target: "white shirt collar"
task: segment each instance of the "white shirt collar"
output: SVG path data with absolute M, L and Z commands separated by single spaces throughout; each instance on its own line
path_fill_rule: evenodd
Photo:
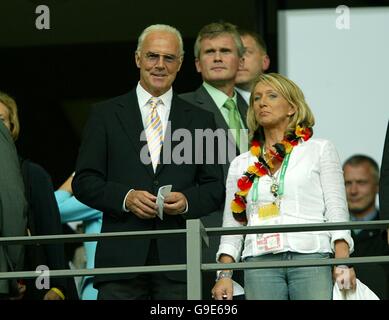
M 154 97 L 148 92 L 141 86 L 141 85 L 139 81 L 136 88 L 136 92 L 140 108 L 144 107 L 150 99 L 152 97 Z M 173 93 L 172 86 L 169 90 L 162 95 L 158 97 L 162 100 L 164 106 L 167 106 L 168 109 L 170 109 Z

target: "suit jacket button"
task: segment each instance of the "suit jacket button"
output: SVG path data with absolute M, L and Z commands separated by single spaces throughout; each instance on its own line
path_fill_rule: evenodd
M 154 180 L 154 182 L 153 182 L 155 186 L 158 186 L 159 185 L 159 181 L 158 180 Z

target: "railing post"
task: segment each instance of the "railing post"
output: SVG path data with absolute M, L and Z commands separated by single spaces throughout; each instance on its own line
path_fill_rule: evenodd
M 203 229 L 203 225 L 199 219 L 190 219 L 186 221 L 187 233 L 187 297 L 188 300 L 200 300 L 202 297 L 202 273 L 201 269 L 202 247 L 202 238 L 201 229 Z

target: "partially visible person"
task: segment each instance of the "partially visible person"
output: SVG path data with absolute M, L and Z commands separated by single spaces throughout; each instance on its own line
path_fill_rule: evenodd
M 389 220 L 389 121 L 387 129 L 384 148 L 383 153 L 382 164 L 381 168 L 379 196 L 380 212 L 380 218 L 383 220 Z M 389 245 L 389 226 L 387 232 L 387 241 Z
M 22 174 L 27 204 L 27 230 L 30 235 L 54 235 L 62 233 L 59 211 L 54 195 L 54 190 L 51 179 L 48 173 L 40 166 L 27 159 L 19 157 L 19 161 Z M 35 270 L 37 266 L 42 265 L 48 266 L 50 270 L 59 269 L 65 269 L 65 262 L 63 244 L 52 244 L 40 245 L 27 245 L 25 253 L 24 270 Z M 61 300 L 65 299 L 65 294 L 74 298 L 68 285 L 68 279 L 55 277 L 50 280 L 51 289 L 47 290 L 40 290 L 35 287 L 35 279 L 25 279 L 26 289 L 23 298 L 29 299 Z M 0 111 L 1 117 L 9 130 L 14 141 L 18 138 L 20 129 L 17 105 L 14 99 L 4 92 L 0 92 Z
M 72 174 L 59 188 L 55 193 L 55 195 L 61 215 L 61 222 L 64 223 L 79 221 L 83 221 L 83 229 L 86 234 L 93 234 L 100 233 L 102 222 L 102 214 L 101 212 L 87 206 L 79 201 L 74 197 L 71 185 L 74 175 Z M 84 276 L 80 286 L 80 296 L 81 300 L 96 300 L 98 291 L 93 286 L 93 276 Z M 86 268 L 93 269 L 97 242 L 84 242 L 86 261 Z
M 247 104 L 239 93 L 234 89 L 236 76 L 243 57 L 244 49 L 240 36 L 235 25 L 226 22 L 222 23 L 212 23 L 204 26 L 199 32 L 194 45 L 194 50 L 196 69 L 202 75 L 203 83 L 196 91 L 181 94 L 180 97 L 197 107 L 213 113 L 219 130 L 223 132 L 226 142 L 224 158 L 219 159 L 223 169 L 224 183 L 226 179 L 230 162 L 239 154 L 247 150 L 247 127 L 246 122 Z M 209 237 L 209 247 L 203 249 L 203 263 L 213 262 L 220 242 L 220 237 Z M 219 209 L 211 214 L 200 219 L 205 227 L 220 227 L 222 223 L 222 214 L 223 202 Z M 204 299 L 211 299 L 210 292 L 214 282 L 214 272 L 203 273 L 203 291 L 202 295 Z M 234 277 L 237 282 L 243 282 L 243 278 L 239 279 L 240 271 L 236 271 Z
M 15 146 L 9 131 L 9 120 L 2 112 L 3 104 L 0 98 L 0 127 L 0 237 L 26 236 L 26 216 L 25 216 L 27 205 L 24 193 L 24 187 L 19 165 L 19 162 Z M 0 246 L 0 272 L 4 272 L 19 271 L 23 269 L 24 257 L 24 249 L 23 245 L 8 245 L 6 246 Z M 0 280 L 0 299 L 8 299 L 14 297 L 18 297 L 21 293 L 19 289 L 24 291 L 15 280 Z
M 130 92 L 100 103 L 93 107 L 85 128 L 76 166 L 76 173 L 71 186 L 76 198 L 85 204 L 103 213 L 102 232 L 169 230 L 185 228 L 186 220 L 200 218 L 217 209 L 224 197 L 221 168 L 218 164 L 206 162 L 210 155 L 217 156 L 218 152 L 217 145 L 209 148 L 188 140 L 181 141 L 173 140 L 172 136 L 184 129 L 192 137 L 200 130 L 215 131 L 215 122 L 212 114 L 193 106 L 177 96 L 172 89 L 172 85 L 181 66 L 184 54 L 182 37 L 178 30 L 168 25 L 157 24 L 145 28 L 139 37 L 134 59 L 140 72 L 140 81 Z M 153 239 L 149 238 L 105 239 L 97 242 L 95 267 L 117 267 L 142 266 L 186 263 L 186 241 L 183 235 Z M 187 299 L 186 273 L 181 271 L 145 274 L 139 273 L 95 276 L 94 287 L 98 289 L 98 299 Z M 167 185 L 172 185 L 172 191 L 164 199 L 162 220 L 157 214 L 156 200 L 159 188 Z M 183 164 L 175 154 L 176 147 L 181 148 L 180 142 L 185 144 Z
M 247 119 L 252 146 L 249 152 L 243 153 L 232 161 L 227 180 L 226 202 L 223 219 L 223 227 L 252 226 L 317 223 L 335 222 L 348 221 L 349 216 L 347 207 L 344 182 L 339 158 L 334 145 L 328 140 L 311 138 L 315 121 L 312 113 L 301 90 L 295 83 L 283 76 L 275 73 L 261 75 L 253 88 Z M 222 264 L 242 261 L 249 262 L 266 262 L 328 258 L 333 254 L 338 258 L 347 258 L 353 249 L 353 241 L 348 230 L 310 232 L 251 234 L 222 236 L 217 259 Z M 245 278 L 244 286 L 246 298 L 250 300 L 306 300 L 317 299 L 328 300 L 332 298 L 332 268 L 328 266 L 314 266 L 310 267 L 300 267 L 249 269 L 244 270 Z M 232 298 L 233 290 L 231 278 L 232 270 L 221 270 L 212 292 L 215 298 L 219 300 Z M 356 280 L 353 268 L 338 266 L 334 268 L 333 277 L 342 289 L 355 288 Z
M 266 71 L 270 65 L 270 59 L 267 53 L 267 47 L 264 41 L 260 35 L 253 31 L 238 28 L 238 31 L 242 40 L 245 51 L 243 57 L 243 64 L 240 66 L 235 79 L 236 84 L 235 88 L 243 97 L 248 104 L 249 104 L 252 87 L 255 82 L 257 77 Z
M 377 195 L 379 188 L 379 167 L 375 160 L 365 155 L 353 155 L 345 161 L 343 168 L 347 199 L 351 220 L 356 221 L 373 221 L 379 219 L 379 212 L 375 205 Z M 359 229 L 351 231 L 354 242 L 354 252 L 350 255 L 354 257 L 389 255 L 389 246 L 387 242 L 387 237 L 386 230 L 379 229 L 359 230 Z M 381 299 L 389 299 L 389 264 L 382 264 L 371 263 L 358 265 L 354 267 L 359 279 L 365 284 Z

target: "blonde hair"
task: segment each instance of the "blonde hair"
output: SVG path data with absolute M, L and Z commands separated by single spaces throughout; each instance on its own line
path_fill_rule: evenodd
M 257 121 L 255 117 L 254 106 L 254 94 L 256 86 L 260 83 L 262 83 L 270 86 L 285 98 L 289 104 L 295 108 L 295 113 L 290 117 L 290 121 L 285 133 L 287 135 L 295 132 L 297 125 L 305 127 L 313 127 L 315 123 L 314 115 L 313 114 L 305 99 L 304 95 L 300 88 L 291 80 L 277 73 L 270 73 L 266 74 L 261 74 L 254 83 L 251 93 L 250 102 L 247 114 L 247 123 L 249 131 L 249 139 L 252 140 L 255 134 L 259 134 L 263 139 L 263 128 Z
M 11 135 L 14 141 L 16 141 L 19 135 L 20 130 L 20 126 L 18 116 L 17 104 L 13 98 L 7 94 L 1 91 L 0 92 L 0 102 L 6 107 L 9 112 L 9 120 L 11 128 L 10 129 Z

